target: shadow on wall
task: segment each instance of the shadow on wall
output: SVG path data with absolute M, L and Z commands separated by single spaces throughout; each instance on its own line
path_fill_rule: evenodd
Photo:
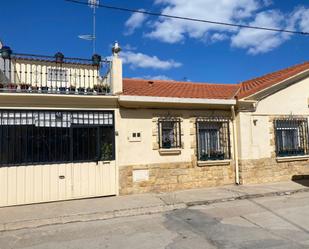
M 295 175 L 293 176 L 292 177 L 292 181 L 293 181 L 306 187 L 309 187 L 309 175 Z

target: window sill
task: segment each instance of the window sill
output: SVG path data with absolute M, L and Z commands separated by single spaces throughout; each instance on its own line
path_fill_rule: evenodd
M 284 162 L 299 161 L 307 161 L 309 159 L 309 155 L 304 155 L 306 156 L 294 156 L 280 157 L 276 157 L 276 161 L 279 162 Z
M 197 164 L 199 167 L 210 166 L 217 166 L 226 165 L 230 165 L 231 161 L 232 160 L 213 160 L 209 161 L 198 161 Z
M 181 154 L 181 149 L 160 149 L 159 151 L 160 155 L 177 155 Z

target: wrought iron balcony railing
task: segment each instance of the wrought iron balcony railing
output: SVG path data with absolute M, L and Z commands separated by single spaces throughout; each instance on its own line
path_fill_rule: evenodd
M 65 58 L 62 53 L 58 53 L 54 56 L 42 56 L 27 54 L 8 54 L 5 50 L 0 58 L 0 92 L 11 93 L 28 93 L 61 94 L 99 95 L 108 95 L 111 91 L 110 61 L 101 59 L 100 55 L 94 55 L 91 60 L 75 58 Z

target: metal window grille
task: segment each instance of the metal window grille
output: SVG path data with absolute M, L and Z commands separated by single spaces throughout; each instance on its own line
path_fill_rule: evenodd
M 4 166 L 13 165 L 25 165 L 42 164 L 97 161 L 110 160 L 114 160 L 115 156 L 114 115 L 112 111 L 85 112 L 79 111 L 26 111 L 0 110 L 0 165 Z
M 308 119 L 296 119 L 290 118 L 288 119 L 278 119 L 274 121 L 275 134 L 276 148 L 276 155 L 279 157 L 304 155 L 308 154 Z
M 181 148 L 181 120 L 178 118 L 162 118 L 158 120 L 159 149 L 160 148 L 164 149 L 177 148 Z
M 229 123 L 229 119 L 219 118 L 199 118 L 196 120 L 197 148 L 197 154 L 198 160 L 202 161 L 213 160 L 223 160 L 231 158 L 230 130 Z

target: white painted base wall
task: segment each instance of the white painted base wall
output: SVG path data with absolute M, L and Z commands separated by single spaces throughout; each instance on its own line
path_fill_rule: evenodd
M 99 162 L 98 164 L 94 163 L 80 163 L 44 165 L 26 166 L 0 167 L 0 207 L 26 204 L 46 202 L 74 199 L 93 197 L 117 195 L 116 166 L 114 161 L 107 163 Z

